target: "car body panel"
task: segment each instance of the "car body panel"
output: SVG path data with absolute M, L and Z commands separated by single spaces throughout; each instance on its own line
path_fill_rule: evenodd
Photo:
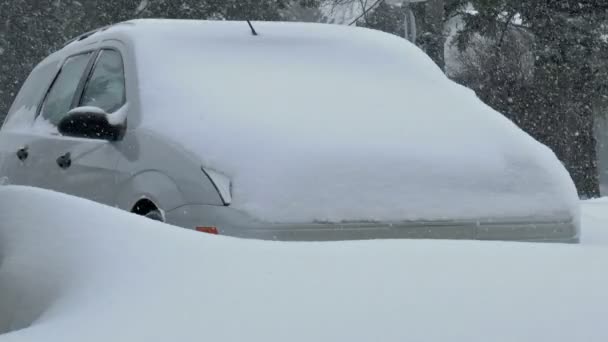
M 162 138 L 153 132 L 142 129 L 128 131 L 122 141 L 116 143 L 119 152 L 117 168 L 119 177 L 117 187 L 121 189 L 130 188 L 139 190 L 129 196 L 123 193 L 119 197 L 119 207 L 125 208 L 125 201 L 129 202 L 134 199 L 145 198 L 151 196 L 162 202 L 161 209 L 168 211 L 186 204 L 223 205 L 221 198 L 214 186 L 201 170 L 201 164 L 195 155 L 191 154 L 180 146 Z M 143 191 L 143 184 L 148 186 L 147 190 Z
M 245 213 L 230 207 L 202 206 L 187 205 L 166 213 L 166 219 L 180 226 L 193 227 L 201 226 L 201 222 L 205 222 L 205 226 L 217 227 L 220 234 L 245 238 L 286 241 L 325 241 L 379 239 L 452 239 L 483 240 L 501 240 L 531 242 L 551 242 L 578 243 L 580 238 L 578 224 L 575 219 L 566 217 L 528 218 L 512 218 L 508 220 L 452 220 L 430 221 L 374 222 L 355 222 L 294 224 L 272 223 L 256 220 Z
M 108 141 L 92 139 L 65 137 L 56 135 L 49 135 L 32 147 L 33 153 L 40 154 L 40 168 L 46 171 L 44 188 L 62 192 L 72 195 L 90 199 L 105 204 L 112 205 L 115 197 L 117 172 L 116 165 L 118 158 L 116 147 Z M 59 166 L 57 160 L 66 154 L 70 154 L 71 166 L 63 169 Z
M 115 195 L 114 204 L 116 207 L 127 211 L 133 211 L 137 203 L 144 199 L 148 200 L 155 204 L 158 209 L 165 210 L 170 210 L 186 202 L 185 198 L 174 181 L 160 171 L 154 170 L 146 170 L 128 177 L 123 177 L 116 182 L 119 189 Z

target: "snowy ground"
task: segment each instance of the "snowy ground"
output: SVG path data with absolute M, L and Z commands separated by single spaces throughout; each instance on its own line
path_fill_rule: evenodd
M 174 228 L 86 201 L 39 190 L 2 186 L 0 195 L 0 332 L 13 331 L 0 336 L 1 341 L 392 341 L 608 341 L 608 333 L 608 199 L 583 203 L 583 242 L 579 245 L 450 241 L 377 241 L 322 243 L 282 243 L 240 240 L 207 235 Z

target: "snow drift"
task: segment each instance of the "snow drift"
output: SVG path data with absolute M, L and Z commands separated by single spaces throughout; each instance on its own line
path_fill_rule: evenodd
M 48 191 L 10 186 L 0 188 L 0 335 L 1 342 L 42 341 L 232 341 L 542 341 L 607 341 L 608 331 L 605 322 L 608 312 L 608 275 L 607 203 L 589 203 L 585 212 L 585 235 L 581 245 L 558 245 L 519 243 L 414 240 L 318 243 L 285 243 L 243 240 L 206 235 L 157 223 L 108 207 Z
M 135 46 L 145 127 L 174 140 L 199 156 L 204 166 L 223 172 L 233 180 L 233 206 L 264 220 L 275 222 L 378 220 L 382 221 L 553 216 L 577 216 L 578 199 L 570 177 L 550 150 L 534 140 L 501 115 L 482 103 L 473 92 L 448 80 L 424 53 L 408 42 L 395 36 L 366 29 L 314 24 L 254 23 L 260 36 L 252 36 L 245 22 L 223 22 L 141 20 L 111 28 L 127 32 Z

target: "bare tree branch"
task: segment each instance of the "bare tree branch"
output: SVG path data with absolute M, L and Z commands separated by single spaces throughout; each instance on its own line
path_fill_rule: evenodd
M 150 0 L 142 0 L 136 9 L 136 10 L 134 14 L 137 17 L 141 15 L 147 8 L 149 5 Z
M 511 22 L 517 13 L 518 12 L 513 11 L 509 16 L 506 21 L 499 40 L 498 45 L 498 49 L 500 49 L 502 47 L 504 40 L 506 34 L 509 29 Z
M 363 8 L 363 13 L 356 18 L 350 23 L 349 22 L 349 26 L 351 26 L 357 22 L 360 19 L 366 15 L 367 15 L 367 13 L 376 7 L 381 3 L 385 1 L 386 0 L 376 0 L 368 9 Z
M 363 12 L 364 14 L 363 16 L 366 26 L 368 22 L 367 10 L 366 12 L 367 4 L 367 0 L 359 0 L 360 5 L 364 12 Z

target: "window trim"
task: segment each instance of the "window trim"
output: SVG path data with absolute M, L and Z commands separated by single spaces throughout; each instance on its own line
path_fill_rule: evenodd
M 72 108 L 75 108 L 81 106 L 85 91 L 87 86 L 91 80 L 96 67 L 102 55 L 103 51 L 113 51 L 117 53 L 120 57 L 122 65 L 123 78 L 124 82 L 123 97 L 122 102 L 120 108 L 127 103 L 127 92 L 126 71 L 125 60 L 123 55 L 119 49 L 112 47 L 100 47 L 96 52 L 94 58 L 93 63 L 87 71 L 87 77 L 80 82 L 75 94 L 72 104 Z
M 83 78 L 90 73 L 92 66 L 93 62 L 97 57 L 99 53 L 99 49 L 91 49 L 83 51 L 68 56 L 64 58 L 60 68 L 57 71 L 52 81 L 44 93 L 42 100 L 38 104 L 35 117 L 34 122 L 38 119 L 41 114 L 42 109 L 49 95 L 51 90 L 56 83 L 60 75 L 64 68 L 67 61 L 72 58 L 82 55 L 91 54 L 90 58 L 80 79 L 79 84 L 74 95 L 75 96 L 78 91 Z M 70 107 L 74 102 L 74 98 L 73 98 Z M 69 108 L 72 109 L 73 107 Z
M 75 91 L 74 96 L 70 105 L 70 109 L 76 108 L 81 99 L 84 89 L 97 63 L 101 49 L 96 49 L 88 64 L 87 67 L 83 73 L 83 75 L 79 81 L 78 85 Z

